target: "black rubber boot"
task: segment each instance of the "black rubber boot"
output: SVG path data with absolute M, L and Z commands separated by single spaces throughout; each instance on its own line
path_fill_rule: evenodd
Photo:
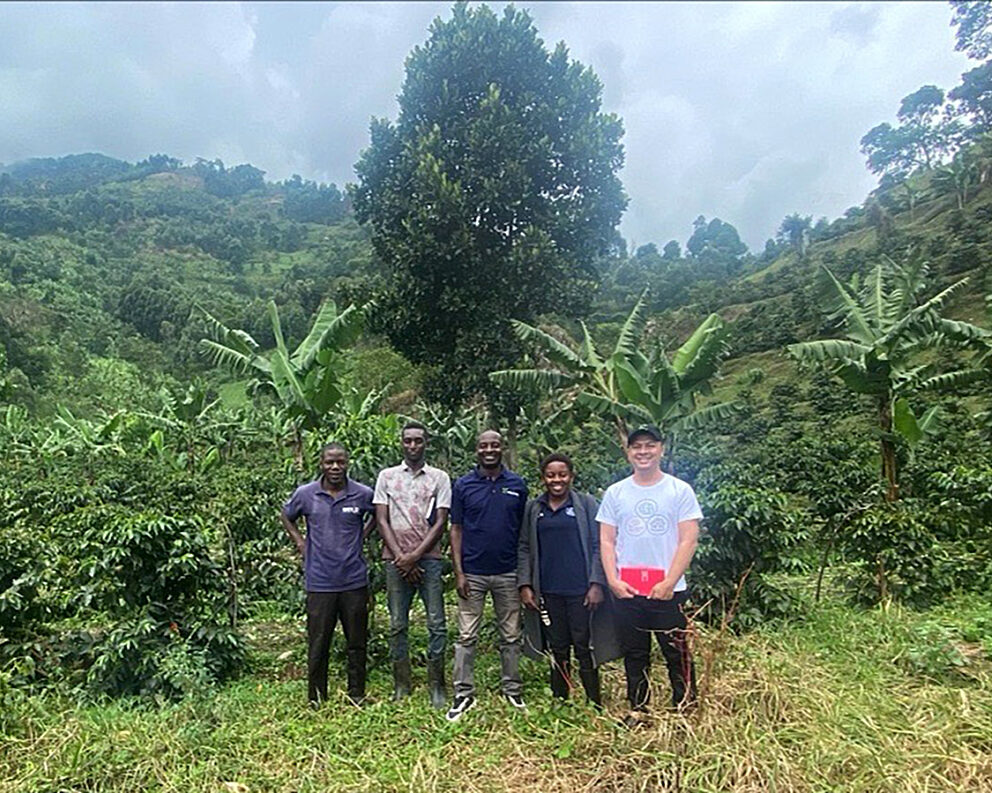
M 602 703 L 600 679 L 598 669 L 594 669 L 584 670 L 580 669 L 579 674 L 588 700 L 598 709 L 602 709 Z
M 428 659 L 427 666 L 429 694 L 431 706 L 437 709 L 444 709 L 447 705 L 447 697 L 445 683 L 444 662 L 442 657 L 437 659 Z
M 393 662 L 394 688 L 393 700 L 399 700 L 409 695 L 412 687 L 410 662 L 408 658 Z

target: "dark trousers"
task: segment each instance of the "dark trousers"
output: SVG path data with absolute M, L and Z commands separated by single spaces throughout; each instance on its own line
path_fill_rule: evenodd
M 327 680 L 330 644 L 336 624 L 340 618 L 346 641 L 347 651 L 347 675 L 348 695 L 354 700 L 359 700 L 364 696 L 366 675 L 366 656 L 368 625 L 368 587 L 339 592 L 307 592 L 308 671 L 308 696 L 311 703 L 318 703 L 327 699 Z
M 696 685 L 694 668 L 687 641 L 687 621 L 683 611 L 683 605 L 687 599 L 687 592 L 676 592 L 672 600 L 664 601 L 638 597 L 615 600 L 618 632 L 624 655 L 628 699 L 632 708 L 643 709 L 649 701 L 649 679 L 651 644 L 651 635 L 656 637 L 666 663 L 672 690 L 672 702 L 675 707 L 694 702 L 696 698 Z
M 565 699 L 573 685 L 569 676 L 570 664 L 570 654 L 573 649 L 579 667 L 580 677 L 590 700 L 599 703 L 598 674 L 594 668 L 590 645 L 590 613 L 583 604 L 584 595 L 570 596 L 544 594 L 542 598 L 551 623 L 545 629 L 547 642 L 552 654 L 551 678 L 550 683 L 553 695 Z

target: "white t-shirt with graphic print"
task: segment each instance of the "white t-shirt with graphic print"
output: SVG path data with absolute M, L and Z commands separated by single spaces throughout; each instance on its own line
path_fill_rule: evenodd
M 617 526 L 616 558 L 618 567 L 645 567 L 669 569 L 678 546 L 678 522 L 702 519 L 702 514 L 695 493 L 689 484 L 666 473 L 659 482 L 650 486 L 642 486 L 635 483 L 632 476 L 611 485 L 606 491 L 596 517 L 596 521 Z M 684 576 L 676 583 L 675 592 L 687 588 Z

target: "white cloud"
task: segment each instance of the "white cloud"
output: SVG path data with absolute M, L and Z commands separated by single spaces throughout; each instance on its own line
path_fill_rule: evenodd
M 874 183 L 857 148 L 862 134 L 880 121 L 892 118 L 900 98 L 927 82 L 951 88 L 969 63 L 954 50 L 949 7 L 942 3 L 539 3 L 530 9 L 548 46 L 564 38 L 573 56 L 593 67 L 604 83 L 604 107 L 624 117 L 627 164 L 623 175 L 631 202 L 621 230 L 637 243 L 687 238 L 696 215 L 717 216 L 735 224 L 752 247 L 758 249 L 788 212 L 834 216 L 861 199 Z M 292 3 L 47 4 L 0 4 L 0 161 L 94 150 L 134 160 L 154 152 L 251 162 L 278 179 L 294 173 L 340 183 L 353 180 L 353 164 L 366 144 L 370 116 L 395 116 L 405 57 L 413 46 L 426 40 L 431 19 L 449 14 L 448 3 Z

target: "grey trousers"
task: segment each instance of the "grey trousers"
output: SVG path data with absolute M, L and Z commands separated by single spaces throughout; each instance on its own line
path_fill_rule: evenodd
M 522 646 L 522 638 L 519 591 L 515 572 L 499 575 L 467 575 L 469 586 L 469 598 L 458 598 L 458 635 L 454 649 L 454 689 L 456 697 L 475 695 L 474 668 L 477 641 L 487 593 L 491 593 L 500 638 L 499 647 L 501 662 L 501 687 L 504 695 L 522 695 L 522 682 L 519 671 L 519 662 Z

